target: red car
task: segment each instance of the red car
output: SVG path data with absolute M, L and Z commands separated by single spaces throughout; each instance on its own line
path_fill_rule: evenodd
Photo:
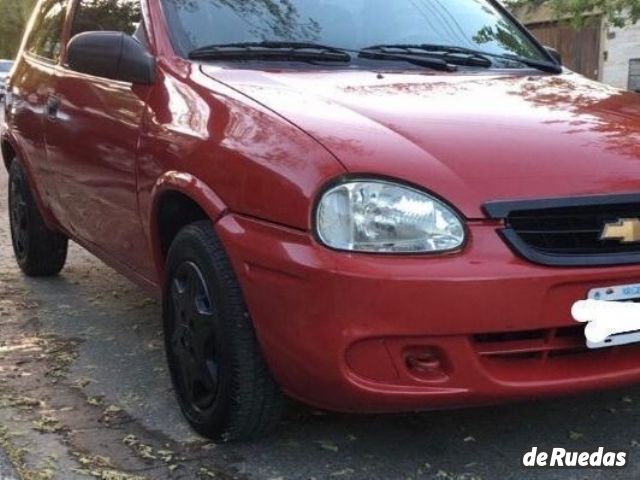
M 638 337 L 621 335 L 588 349 L 582 330 L 569 314 L 574 302 L 587 298 L 634 300 L 640 293 L 640 96 L 595 83 L 563 69 L 556 53 L 543 47 L 494 0 L 351 0 L 118 0 L 40 0 L 9 80 L 2 137 L 2 154 L 10 176 L 11 228 L 16 259 L 26 275 L 55 276 L 65 264 L 68 239 L 73 239 L 146 289 L 161 296 L 169 366 L 180 406 L 196 431 L 219 440 L 252 439 L 278 423 L 285 394 L 321 408 L 352 412 L 395 412 L 478 405 L 625 385 L 640 381 L 640 349 L 632 344 Z

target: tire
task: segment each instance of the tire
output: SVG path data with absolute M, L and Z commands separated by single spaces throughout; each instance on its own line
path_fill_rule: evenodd
M 284 410 L 284 399 L 263 358 L 239 285 L 223 247 L 216 235 L 210 222 L 202 221 L 188 226 L 180 231 L 170 248 L 167 259 L 163 306 L 166 353 L 174 389 L 183 414 L 196 432 L 215 441 L 224 442 L 253 440 L 262 437 L 278 425 Z
M 16 261 L 24 274 L 31 277 L 48 277 L 58 275 L 66 263 L 68 247 L 68 239 L 63 235 L 48 228 L 41 215 L 30 188 L 26 173 L 19 159 L 15 158 L 12 162 L 9 171 L 9 213 L 13 248 Z

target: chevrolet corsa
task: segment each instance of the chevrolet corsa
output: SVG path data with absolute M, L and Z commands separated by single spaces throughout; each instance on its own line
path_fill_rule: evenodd
M 9 81 L 1 148 L 10 177 L 10 215 L 15 257 L 26 276 L 58 275 L 66 260 L 68 239 L 76 241 L 143 287 L 161 296 L 168 362 L 179 405 L 195 431 L 219 441 L 256 438 L 278 424 L 286 395 L 321 408 L 350 412 L 399 412 L 481 405 L 640 383 L 640 349 L 635 335 L 621 335 L 588 346 L 581 326 L 570 317 L 572 305 L 582 299 L 631 300 L 640 298 L 640 96 L 597 84 L 562 68 L 557 53 L 540 45 L 502 6 L 493 0 L 40 0 Z

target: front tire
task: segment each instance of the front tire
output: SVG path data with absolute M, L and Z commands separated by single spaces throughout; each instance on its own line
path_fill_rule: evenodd
M 12 161 L 9 171 L 9 211 L 13 250 L 18 265 L 25 275 L 32 277 L 46 277 L 58 275 L 66 263 L 68 247 L 68 239 L 63 235 L 48 228 L 41 215 L 30 188 L 26 173 L 19 159 L 17 158 Z
M 170 248 L 166 268 L 163 308 L 166 350 L 173 384 L 182 412 L 195 431 L 216 441 L 243 441 L 261 437 L 277 426 L 282 416 L 284 399 L 264 360 L 237 280 L 221 243 L 215 234 L 211 222 L 203 221 L 185 227 L 177 236 Z

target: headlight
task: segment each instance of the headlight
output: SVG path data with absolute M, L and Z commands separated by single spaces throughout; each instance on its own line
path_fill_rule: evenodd
M 419 253 L 451 251 L 459 248 L 465 243 L 465 229 L 461 220 L 453 210 L 434 197 L 413 188 L 380 180 L 363 180 L 344 183 L 334 187 L 325 192 L 319 202 L 316 213 L 316 232 L 321 241 L 331 248 L 350 251 L 392 253 Z

